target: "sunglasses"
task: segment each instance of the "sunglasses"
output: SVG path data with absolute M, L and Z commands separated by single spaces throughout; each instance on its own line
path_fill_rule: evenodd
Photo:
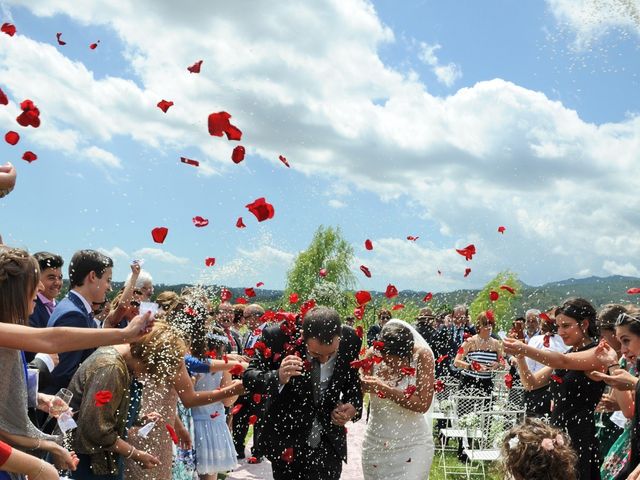
M 618 316 L 615 323 L 615 326 L 619 326 L 626 322 L 631 322 L 635 321 L 636 322 L 640 322 L 640 318 L 634 317 L 626 313 L 622 313 L 618 315 Z

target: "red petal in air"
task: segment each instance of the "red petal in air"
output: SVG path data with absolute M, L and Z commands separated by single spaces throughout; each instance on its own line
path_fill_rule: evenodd
M 400 370 L 403 375 L 411 376 L 415 376 L 416 372 L 416 369 L 413 367 L 408 367 L 404 366 L 406 367 L 401 367 L 401 370 Z
M 181 162 L 183 163 L 197 167 L 199 167 L 199 161 L 190 159 L 185 157 L 179 157 L 181 158 Z
M 39 119 L 40 111 L 31 100 L 28 99 L 21 102 L 20 106 L 22 113 L 15 119 L 19 124 L 24 127 L 31 126 L 37 129 L 40 125 L 40 117 Z
M 192 220 L 195 226 L 199 228 L 207 226 L 209 224 L 209 220 L 200 216 L 194 216 Z
M 243 221 L 242 217 L 239 217 L 236 222 L 236 227 L 239 228 L 246 228 L 246 226 Z
M 191 73 L 200 73 L 201 69 L 201 66 L 203 62 L 203 60 L 198 60 L 200 61 L 195 62 L 192 66 L 188 67 L 188 71 Z
M 508 389 L 511 389 L 513 385 L 513 377 L 511 374 L 507 373 L 504 378 L 505 384 Z
M 465 268 L 464 277 L 466 278 L 471 272 L 471 268 Z
M 328 272 L 325 268 L 323 268 L 319 270 L 319 276 L 323 278 L 327 276 Z
M 382 350 L 384 347 L 384 342 L 382 341 L 374 341 L 373 340 L 372 345 L 375 350 Z
M 498 292 L 492 290 L 491 292 L 490 290 L 489 297 L 490 301 L 494 302 L 498 300 L 499 296 Z
M 91 50 L 95 50 L 100 42 L 100 41 L 99 39 L 96 43 L 92 43 L 89 47 Z
M 255 297 L 256 295 L 255 290 L 251 287 L 247 288 L 245 288 L 245 295 L 250 298 Z
M 482 367 L 480 363 L 476 361 L 472 361 L 471 364 L 472 369 L 475 371 L 479 371 L 483 368 Z
M 357 335 L 359 338 L 363 338 L 364 332 L 363 327 L 359 325 L 360 326 L 356 326 L 355 331 Z
M 423 302 L 427 302 L 431 300 L 432 300 L 433 296 L 434 295 L 430 292 L 428 292 L 423 299 Z
M 14 36 L 16 32 L 16 28 L 13 24 L 9 23 L 3 23 L 1 27 L 0 26 L 0 31 L 10 36 Z
M 437 270 L 438 275 L 442 275 L 442 272 L 439 270 Z
M 214 266 L 216 261 L 217 260 L 213 257 L 209 257 L 205 259 L 205 265 L 208 267 Z
M 298 294 L 294 292 L 289 295 L 289 303 L 292 304 L 298 303 L 299 299 Z
M 391 310 L 399 310 L 404 308 L 406 306 L 403 304 L 394 304 Z
M 174 102 L 172 101 L 168 101 L 163 99 L 159 103 L 158 101 L 157 107 L 161 109 L 164 113 L 166 113 L 170 107 L 174 105 Z
M 294 449 L 291 447 L 285 449 L 281 455 L 281 460 L 282 460 L 287 463 L 292 463 L 294 460 Z
M 5 134 L 5 141 L 11 145 L 15 145 L 19 142 L 20 138 L 19 134 L 14 131 L 10 131 Z
M 8 105 L 9 101 L 8 98 L 4 92 L 0 88 L 0 104 L 4 105 Z
M 464 352 L 464 347 L 462 346 L 460 346 L 457 351 L 457 355 L 464 355 L 465 351 Z
M 27 151 L 23 153 L 22 159 L 30 163 L 34 161 L 38 158 L 36 154 L 30 151 Z
M 549 334 L 545 334 L 543 338 L 543 346 L 547 348 L 549 348 L 550 344 L 550 336 Z
M 407 236 L 407 240 L 411 241 L 415 241 L 414 242 L 418 240 L 420 238 L 417 236 Z
M 506 229 L 504 226 L 499 226 L 497 230 L 499 233 L 504 234 L 504 233 Z
M 228 140 L 233 141 L 240 141 L 242 136 L 242 133 L 240 129 L 239 129 L 235 126 L 230 124 L 226 130 L 225 131 Z
M 370 301 L 371 301 L 371 294 L 367 291 L 357 291 L 355 294 L 356 302 L 357 300 L 358 305 L 364 305 Z
M 210 135 L 215 136 L 222 137 L 225 131 L 229 128 L 230 124 L 229 120 L 231 117 L 231 115 L 224 111 L 210 114 L 208 118 L 208 128 Z
M 515 294 L 515 289 L 508 285 L 501 285 L 499 288 L 503 290 L 507 291 L 512 294 Z
M 215 412 L 213 413 L 209 416 L 213 419 L 218 418 L 216 417 L 220 416 L 220 412 Z
M 259 282 L 256 284 L 256 288 L 258 288 L 264 285 L 264 282 Z
M 56 37 L 58 44 L 62 46 L 67 44 L 66 43 L 66 42 L 61 39 L 62 33 L 58 32 L 60 33 L 56 33 Z
M 456 249 L 456 252 L 463 256 L 464 256 L 467 261 L 471 260 L 474 254 L 476 254 L 476 250 L 475 245 L 471 244 L 466 247 L 462 249 Z
M 363 305 L 362 305 L 355 308 L 353 314 L 354 312 L 354 317 L 358 319 L 358 320 L 362 320 L 362 319 L 364 315 L 365 306 Z
M 107 404 L 111 401 L 113 396 L 111 391 L 106 390 L 102 390 L 95 393 L 94 398 L 95 406 L 97 407 L 101 407 Z
M 179 441 L 179 439 L 174 429 L 171 425 L 167 423 L 166 426 L 166 428 L 172 440 L 175 445 L 178 445 Z
M 389 284 L 386 289 L 385 294 L 386 297 L 390 299 L 395 297 L 398 295 L 398 291 L 396 287 L 394 285 L 390 284 Z
M 464 332 L 463 337 L 463 341 L 465 341 L 472 336 L 469 332 Z
M 436 361 L 436 363 L 440 364 L 441 363 L 448 358 L 448 355 L 444 354 L 446 355 L 441 355 Z M 462 353 L 464 353 L 464 350 L 461 346 L 462 350 Z
M 273 206 L 267 202 L 264 197 L 262 197 L 257 199 L 253 202 L 245 206 L 257 219 L 260 222 L 273 218 L 275 212 Z
M 484 312 L 489 322 L 495 323 L 495 318 L 494 313 L 492 310 L 488 310 Z
M 240 145 L 234 148 L 232 152 L 232 161 L 237 164 L 243 161 L 245 157 L 245 147 L 244 147 Z
M 258 419 L 257 415 L 254 414 L 249 417 L 248 422 L 249 425 L 254 425 L 258 420 Z
M 242 411 L 243 405 L 244 404 L 237 404 L 231 409 L 230 414 L 233 415 L 234 415 L 240 412 L 241 409 Z
M 550 378 L 555 382 L 559 384 L 562 384 L 564 379 L 559 376 L 554 374 L 552 374 Z
M 405 389 L 403 393 L 406 398 L 410 398 L 415 392 L 417 389 L 416 385 L 408 385 Z
M 366 249 L 368 250 L 372 250 L 373 248 L 373 244 L 371 240 L 370 239 L 366 239 L 364 244 Z
M 542 312 L 539 316 L 543 321 L 550 323 L 554 323 L 554 320 L 549 317 L 546 313 Z
M 640 288 L 636 287 L 635 287 L 627 290 L 627 294 L 632 295 L 636 294 L 640 294 Z
M 243 297 L 238 297 L 236 300 L 236 304 L 243 304 L 243 305 L 248 303 L 246 299 Z
M 164 227 L 157 227 L 152 230 L 152 235 L 154 242 L 162 244 L 166 238 L 166 237 L 168 233 L 168 228 Z
M 235 364 L 229 371 L 229 373 L 232 375 L 239 375 L 243 373 L 244 371 L 244 366 L 243 368 L 242 364 Z
M 290 168 L 290 165 L 285 157 L 281 155 L 279 155 L 279 159 L 286 167 Z
M 444 381 L 443 381 L 439 379 L 434 382 L 434 391 L 438 393 L 444 391 L 445 387 Z
M 253 394 L 252 399 L 254 403 L 259 404 L 261 403 L 262 398 L 262 394 L 256 393 L 257 394 Z
M 371 273 L 369 269 L 369 268 L 364 265 L 362 265 L 361 264 L 360 269 L 364 274 L 366 277 L 371 278 Z

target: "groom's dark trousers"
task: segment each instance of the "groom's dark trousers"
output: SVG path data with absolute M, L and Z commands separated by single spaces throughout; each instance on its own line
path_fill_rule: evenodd
M 293 462 L 288 463 L 280 459 L 272 460 L 272 468 L 274 480 L 339 480 L 342 470 L 342 459 L 336 453 L 332 446 L 324 439 L 315 449 L 308 446 L 299 448 Z

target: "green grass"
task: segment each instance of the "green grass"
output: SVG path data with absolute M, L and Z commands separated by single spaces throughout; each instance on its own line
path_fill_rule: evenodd
M 441 458 L 440 453 L 436 451 L 430 472 L 429 480 L 444 480 L 443 470 L 441 464 Z M 491 464 L 485 465 L 485 472 L 486 474 L 485 479 L 490 480 L 501 480 L 502 476 L 498 470 L 497 465 Z M 459 461 L 454 453 L 446 453 L 446 461 L 448 466 L 459 467 L 463 468 L 464 464 Z M 460 479 L 467 478 L 463 475 L 452 476 L 450 473 L 449 478 L 454 479 L 458 478 Z M 480 479 L 480 476 L 475 476 L 471 478 L 475 478 Z

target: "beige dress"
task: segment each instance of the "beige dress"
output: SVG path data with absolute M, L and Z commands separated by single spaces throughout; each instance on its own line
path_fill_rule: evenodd
M 173 384 L 162 385 L 152 380 L 146 380 L 143 385 L 139 417 L 152 412 L 158 412 L 162 417 L 163 421 L 158 421 L 146 439 L 138 435 L 139 426 L 131 427 L 128 432 L 128 442 L 136 448 L 156 456 L 162 462 L 158 467 L 148 470 L 143 470 L 138 464 L 131 460 L 125 460 L 125 470 L 124 478 L 128 480 L 172 480 L 173 443 L 166 427 L 167 423 L 174 428 L 178 396 Z

